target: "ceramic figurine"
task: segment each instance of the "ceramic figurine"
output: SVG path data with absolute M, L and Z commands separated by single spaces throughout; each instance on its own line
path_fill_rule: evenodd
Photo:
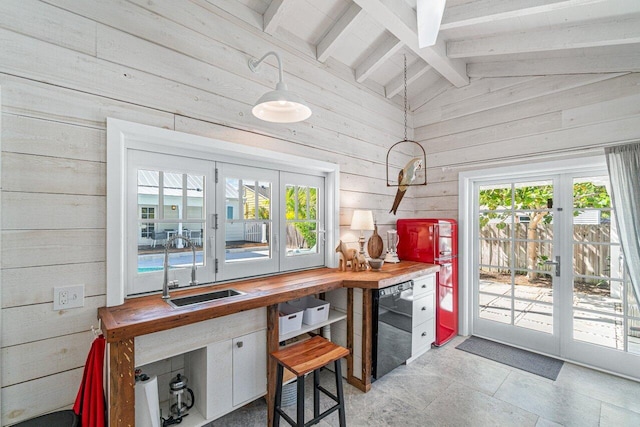
M 349 266 L 353 271 L 357 271 L 357 250 L 348 248 L 344 243 L 340 240 L 338 245 L 335 250 L 335 252 L 340 254 L 339 269 L 341 271 L 346 271 Z
M 391 209 L 389 212 L 396 215 L 397 210 L 402 199 L 409 185 L 415 180 L 417 171 L 421 170 L 423 166 L 421 158 L 414 158 L 407 163 L 407 164 L 399 173 L 398 178 L 398 182 L 399 186 Z

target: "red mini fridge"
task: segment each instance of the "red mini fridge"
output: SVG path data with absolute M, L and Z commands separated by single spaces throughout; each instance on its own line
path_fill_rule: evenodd
M 400 260 L 410 260 L 440 265 L 437 281 L 436 292 L 436 335 L 435 346 L 441 346 L 457 335 L 458 327 L 458 247 L 457 224 L 454 219 L 398 219 L 397 224 L 397 229 L 399 240 L 397 251 Z

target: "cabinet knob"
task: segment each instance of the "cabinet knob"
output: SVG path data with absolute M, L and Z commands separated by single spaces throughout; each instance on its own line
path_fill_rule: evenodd
M 422 311 L 426 311 L 427 310 L 426 306 L 423 306 L 422 309 Z
M 420 287 L 425 288 L 427 287 L 426 284 L 424 284 Z
M 427 332 L 423 332 L 421 335 L 422 337 L 426 337 L 427 336 Z
M 238 341 L 236 344 L 236 345 L 238 348 L 242 348 L 243 347 L 243 343 L 242 341 Z

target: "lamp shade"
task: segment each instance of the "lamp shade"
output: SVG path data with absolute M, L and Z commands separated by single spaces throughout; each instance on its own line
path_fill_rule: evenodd
M 351 225 L 351 230 L 374 230 L 375 228 L 372 211 L 368 210 L 355 210 L 353 214 Z
M 249 67 L 253 72 L 257 72 L 258 67 L 267 56 L 273 55 L 276 59 L 278 64 L 279 80 L 274 91 L 270 91 L 264 94 L 256 103 L 252 109 L 252 114 L 259 119 L 266 121 L 280 123 L 291 123 L 305 120 L 311 116 L 312 112 L 300 96 L 294 93 L 289 91 L 286 85 L 283 81 L 283 73 L 282 62 L 280 56 L 277 52 L 269 51 L 260 60 L 250 59 L 248 63 Z
M 312 113 L 310 108 L 306 105 L 302 98 L 293 92 L 288 91 L 285 83 L 279 82 L 276 87 L 276 90 L 265 93 L 256 103 L 252 110 L 253 115 L 262 120 L 279 123 L 291 123 L 305 120 L 310 117 Z

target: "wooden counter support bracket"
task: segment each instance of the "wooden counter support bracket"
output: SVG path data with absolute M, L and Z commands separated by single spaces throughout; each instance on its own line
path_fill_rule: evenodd
M 110 376 L 110 396 L 114 396 L 117 401 L 113 402 L 109 398 L 109 425 L 113 427 L 131 426 L 135 426 L 135 395 L 134 338 L 131 338 L 123 340 L 109 343 L 109 364 L 110 372 L 116 372 L 119 374 Z
M 277 376 L 277 364 L 275 360 L 269 356 L 271 353 L 279 349 L 279 323 L 278 304 L 267 306 L 267 354 L 264 356 L 267 357 L 267 387 L 268 387 L 266 400 L 267 402 L 267 426 L 271 426 L 273 421 L 274 413 L 273 409 L 274 405 Z

